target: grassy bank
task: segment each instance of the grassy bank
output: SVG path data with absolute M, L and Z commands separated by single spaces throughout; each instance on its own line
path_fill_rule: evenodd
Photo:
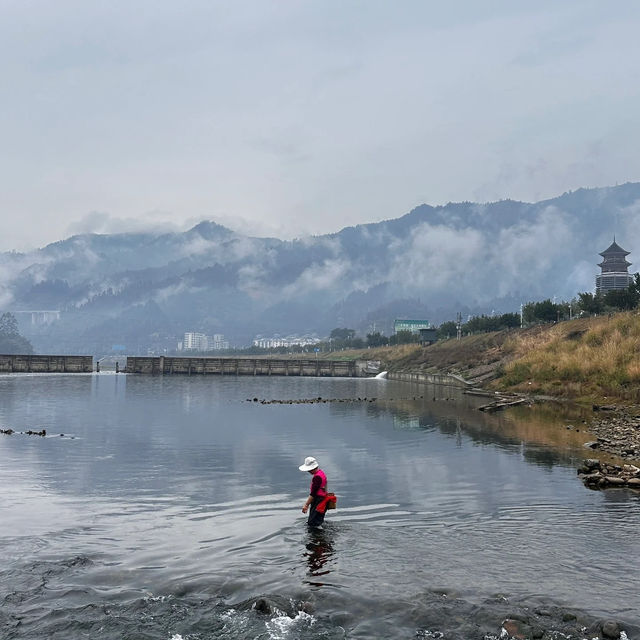
M 640 317 L 635 311 L 602 317 L 574 320 L 533 331 L 523 332 L 506 342 L 504 347 L 509 356 L 509 361 L 494 384 L 503 389 L 534 392 L 583 399 L 614 399 L 632 402 L 640 402 Z
M 480 385 L 501 390 L 543 394 L 588 401 L 611 401 L 640 402 L 640 316 L 635 311 L 602 317 L 578 319 L 572 321 L 520 330 L 512 330 L 464 337 L 460 340 L 446 340 L 427 347 L 407 345 L 341 353 L 341 357 L 355 357 L 381 361 L 383 368 L 390 371 L 434 372 L 438 371 L 456 373 Z

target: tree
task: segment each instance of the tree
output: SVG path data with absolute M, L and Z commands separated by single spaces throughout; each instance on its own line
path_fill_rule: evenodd
M 521 320 L 519 313 L 504 313 L 500 318 L 501 325 L 506 328 L 511 328 L 520 327 Z
M 8 355 L 12 355 L 21 354 L 28 355 L 33 353 L 33 348 L 30 342 L 19 333 L 17 321 L 14 315 L 10 313 L 4 313 L 0 318 L 0 353 Z
M 583 292 L 578 294 L 578 306 L 583 311 L 590 314 L 596 314 L 604 312 L 604 302 L 601 295 L 595 295 L 589 292 Z
M 607 292 L 604 298 L 604 304 L 617 310 L 631 310 L 636 308 L 640 299 L 640 295 L 633 289 L 633 283 L 628 289 L 612 290 Z
M 457 335 L 457 324 L 453 321 L 448 321 L 443 323 L 438 327 L 437 332 L 437 337 L 440 339 L 447 339 L 453 337 Z
M 554 303 L 549 299 L 547 299 L 540 302 L 530 302 L 523 306 L 523 314 L 525 322 L 552 322 L 558 320 L 561 313 L 562 315 L 562 306 Z
M 19 333 L 17 321 L 14 315 L 10 313 L 6 312 L 0 316 L 0 336 L 6 337 L 11 336 L 16 336 L 20 335 Z
M 332 341 L 335 340 L 350 341 L 354 339 L 355 335 L 355 330 L 346 328 L 334 328 L 331 332 L 329 337 Z
M 370 347 L 386 346 L 389 342 L 388 338 L 379 332 L 375 332 L 373 333 L 367 334 L 366 339 L 367 337 L 367 345 Z

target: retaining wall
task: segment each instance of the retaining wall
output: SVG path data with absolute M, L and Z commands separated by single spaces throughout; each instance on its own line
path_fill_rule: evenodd
M 388 379 L 409 382 L 428 384 L 445 385 L 464 389 L 468 389 L 474 386 L 472 383 L 466 381 L 460 376 L 453 374 L 416 373 L 403 372 L 390 372 L 386 375 Z

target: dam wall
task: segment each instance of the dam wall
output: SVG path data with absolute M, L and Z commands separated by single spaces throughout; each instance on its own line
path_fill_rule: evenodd
M 0 355 L 0 373 L 91 373 L 93 370 L 93 356 L 61 355 Z
M 184 357 L 162 356 L 158 357 L 128 356 L 124 373 L 155 375 L 170 375 L 174 374 L 199 375 L 214 374 L 212 375 L 295 376 L 338 377 L 371 377 L 366 361 L 326 360 L 322 359 L 270 358 L 196 357 Z

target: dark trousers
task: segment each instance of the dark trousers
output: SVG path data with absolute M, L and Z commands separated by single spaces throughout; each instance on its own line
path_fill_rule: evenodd
M 313 499 L 313 500 L 309 508 L 308 519 L 308 526 L 313 527 L 317 527 L 321 525 L 324 521 L 325 513 L 320 513 L 316 511 L 316 506 L 324 499 L 321 497 L 317 497 Z

